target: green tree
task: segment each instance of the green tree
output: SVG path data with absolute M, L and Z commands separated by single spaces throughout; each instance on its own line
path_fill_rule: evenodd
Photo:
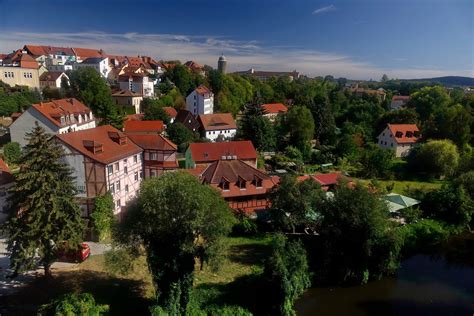
M 69 75 L 71 92 L 72 96 L 89 106 L 96 116 L 101 119 L 100 124 L 110 124 L 117 128 L 122 128 L 124 117 L 118 113 L 118 109 L 114 104 L 111 95 L 111 89 L 97 71 L 89 67 L 86 67 L 73 71 Z
M 321 216 L 318 207 L 325 195 L 320 186 L 317 182 L 311 179 L 299 182 L 295 176 L 283 176 L 279 185 L 272 191 L 270 196 L 271 204 L 270 217 L 279 230 L 290 231 L 295 233 L 297 228 L 301 228 L 305 233 L 314 228 L 321 222 Z
M 171 315 L 185 315 L 189 301 L 194 279 L 195 259 L 198 258 L 203 263 L 210 262 L 219 257 L 222 244 L 222 237 L 230 232 L 233 221 L 233 217 L 227 204 L 222 198 L 217 190 L 202 184 L 193 176 L 184 172 L 177 172 L 166 174 L 143 182 L 140 192 L 135 203 L 131 206 L 121 223 L 120 240 L 126 244 L 136 249 L 141 243 L 145 249 L 148 263 L 157 292 L 158 304 Z
M 244 114 L 240 122 L 238 138 L 252 141 L 253 145 L 260 151 L 271 151 L 275 149 L 276 143 L 276 137 L 274 128 L 268 118 L 264 117 L 260 106 L 252 104 L 246 104 Z
M 16 164 L 19 159 L 21 155 L 21 150 L 20 145 L 16 142 L 12 142 L 8 143 L 3 146 L 3 150 L 6 162 L 9 164 Z
M 303 106 L 292 106 L 284 117 L 284 122 L 288 136 L 289 145 L 290 144 L 298 148 L 303 153 L 307 151 L 307 147 L 309 143 L 313 138 L 315 127 L 313 117 L 309 109 Z
M 455 172 L 459 162 L 460 157 L 456 145 L 448 140 L 431 140 L 421 146 L 418 151 L 415 152 L 414 156 L 415 164 L 419 171 L 423 171 L 432 176 L 450 176 Z
M 91 216 L 93 223 L 95 229 L 99 236 L 99 241 L 102 241 L 110 237 L 112 228 L 115 223 L 116 219 L 114 215 L 114 209 L 115 205 L 111 193 L 106 194 L 101 196 L 97 196 L 94 200 L 94 210 Z
M 21 171 L 15 176 L 15 184 L 12 190 L 12 211 L 6 224 L 6 230 L 8 234 L 8 250 L 11 254 L 10 259 L 11 268 L 17 273 L 33 269 L 39 264 L 43 265 L 46 277 L 51 275 L 50 267 L 55 258 L 55 247 L 66 241 L 70 245 L 77 245 L 81 239 L 83 230 L 83 223 L 81 217 L 81 211 L 75 199 L 76 190 L 70 168 L 61 162 L 64 155 L 62 147 L 53 140 L 50 140 L 44 129 L 36 124 L 35 128 L 27 136 L 28 143 L 24 148 L 23 153 L 18 162 Z
M 288 241 L 283 235 L 277 234 L 273 239 L 271 247 L 271 253 L 269 257 L 265 262 L 263 277 L 265 281 L 267 294 L 271 299 L 271 305 L 267 310 L 269 315 L 295 316 L 296 314 L 293 308 L 294 301 L 311 285 L 310 276 L 307 260 L 306 251 L 300 241 Z
M 46 86 L 42 91 L 43 95 L 43 98 L 47 100 L 59 99 L 64 98 L 64 96 L 63 92 L 59 89 L 55 87 Z
M 420 91 L 413 93 L 410 101 L 410 105 L 414 106 L 419 115 L 421 120 L 424 121 L 426 120 L 437 111 L 441 109 L 446 108 L 449 104 L 451 100 L 444 87 L 438 86 L 432 87 L 424 87 L 420 89 Z
M 388 219 L 388 208 L 384 201 L 376 194 L 369 192 L 367 188 L 358 183 L 353 189 L 341 182 L 334 192 L 334 198 L 325 200 L 321 207 L 322 221 L 319 231 L 323 245 L 320 275 L 333 282 L 364 284 L 370 279 L 378 279 L 382 274 L 394 272 L 398 266 L 398 256 L 402 242 L 391 228 Z
M 457 104 L 441 110 L 434 114 L 434 118 L 426 124 L 424 131 L 424 136 L 428 138 L 441 139 L 449 139 L 459 146 L 461 148 L 471 140 L 471 125 L 473 122 L 473 118 L 469 110 L 458 104 Z
M 360 162 L 362 166 L 361 171 L 360 171 L 364 177 L 370 178 L 375 177 L 389 177 L 393 164 L 394 156 L 394 152 L 393 150 L 381 148 L 374 144 L 368 144 L 361 153 Z
M 166 105 L 163 105 L 161 99 L 160 100 L 148 99 L 149 98 L 142 100 L 141 106 L 144 111 L 144 120 L 160 120 L 164 122 L 165 124 L 169 124 L 170 120 L 169 116 L 163 108 Z
M 94 316 L 105 315 L 109 310 L 109 305 L 101 305 L 97 304 L 93 296 L 89 293 L 82 293 L 78 294 L 72 293 L 74 294 L 67 294 L 62 296 L 48 304 L 42 305 L 38 311 L 38 315 L 43 316 L 64 316 L 85 315 Z
M 407 109 L 402 109 L 391 111 L 386 112 L 378 119 L 377 123 L 376 136 L 380 133 L 386 128 L 388 123 L 393 124 L 418 124 L 418 115 L 415 110 L 410 108 L 405 108 Z
M 180 122 L 175 122 L 169 126 L 166 131 L 170 140 L 177 145 L 180 152 L 184 152 L 189 144 L 197 138 L 196 135 Z

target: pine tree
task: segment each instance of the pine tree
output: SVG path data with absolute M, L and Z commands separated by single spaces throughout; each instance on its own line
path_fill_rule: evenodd
M 16 274 L 35 268 L 38 264 L 43 265 L 46 277 L 51 275 L 50 266 L 54 262 L 56 247 L 64 242 L 70 245 L 78 245 L 82 235 L 83 227 L 80 209 L 75 199 L 76 190 L 73 181 L 72 173 L 68 166 L 61 162 L 64 152 L 62 148 L 54 139 L 50 139 L 43 128 L 37 125 L 27 136 L 28 142 L 19 161 L 20 171 L 16 176 L 16 181 L 12 191 L 12 208 L 10 216 L 6 224 L 6 231 L 8 235 L 8 250 L 11 254 L 10 260 L 12 268 Z

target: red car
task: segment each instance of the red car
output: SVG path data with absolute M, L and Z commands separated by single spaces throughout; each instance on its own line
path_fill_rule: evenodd
M 85 243 L 80 243 L 77 248 L 73 248 L 69 247 L 65 244 L 58 249 L 57 254 L 59 260 L 69 262 L 82 262 L 86 260 L 90 255 L 90 247 Z

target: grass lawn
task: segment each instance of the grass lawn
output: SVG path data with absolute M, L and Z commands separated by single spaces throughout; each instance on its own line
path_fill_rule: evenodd
M 2 315 L 36 315 L 37 308 L 62 294 L 73 292 L 91 292 L 99 303 L 110 305 L 110 314 L 115 315 L 149 315 L 148 309 L 154 302 L 154 292 L 150 274 L 147 267 L 145 257 L 140 257 L 135 263 L 135 269 L 127 275 L 112 275 L 105 270 L 105 259 L 103 255 L 96 255 L 91 257 L 83 263 L 74 268 L 67 271 L 53 271 L 54 277 L 50 279 L 39 278 L 12 295 L 0 297 L 0 311 Z M 267 254 L 270 237 L 264 235 L 259 237 L 230 237 L 226 239 L 228 246 L 227 255 L 219 271 L 214 272 L 206 265 L 201 272 L 199 265 L 196 267 L 195 282 L 195 301 L 201 305 L 218 304 L 241 304 L 245 306 L 256 301 L 258 293 L 251 292 L 256 290 L 248 286 L 247 278 L 262 271 L 262 264 Z
M 419 189 L 424 191 L 428 191 L 433 190 L 440 188 L 444 181 L 410 181 L 388 180 L 376 180 L 384 187 L 394 185 L 392 192 L 396 193 L 403 194 L 411 189 Z M 370 180 L 360 179 L 359 180 L 361 183 L 366 184 L 370 183 Z

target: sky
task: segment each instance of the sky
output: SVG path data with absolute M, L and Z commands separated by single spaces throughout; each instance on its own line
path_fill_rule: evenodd
M 423 78 L 450 75 L 474 77 L 474 0 L 251 0 L 172 0 L 166 1 L 154 0 L 74 0 L 0 0 L 0 53 L 7 53 L 26 44 L 101 48 L 110 54 L 125 55 L 145 55 L 160 59 L 192 60 L 215 67 L 219 56 L 223 53 L 227 58 L 229 71 L 245 70 L 252 68 L 259 70 L 299 71 L 309 76 L 331 76 L 355 79 L 380 79 L 385 72 L 390 78 Z

